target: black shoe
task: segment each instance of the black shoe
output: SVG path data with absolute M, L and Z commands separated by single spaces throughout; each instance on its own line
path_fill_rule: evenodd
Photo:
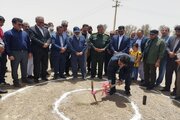
M 98 76 L 99 79 L 102 79 L 102 76 Z
M 144 83 L 141 83 L 140 86 L 145 87 L 149 86 L 148 85 Z
M 0 89 L 0 94 L 8 93 L 8 91 Z
M 177 97 L 176 95 L 174 99 L 176 100 L 180 100 L 180 96 Z
M 35 77 L 31 75 L 27 75 L 29 76 L 26 78 L 32 79 Z
M 111 90 L 107 93 L 110 95 L 112 95 L 116 93 L 116 90 Z
M 14 87 L 21 88 L 23 86 L 19 83 L 14 83 L 14 85 L 13 83 Z
M 34 80 L 35 83 L 39 83 L 39 80 L 37 79 Z
M 61 74 L 60 78 L 66 78 L 66 76 L 62 75 Z
M 87 80 L 87 78 L 86 77 L 82 77 L 83 80 Z
M 169 94 L 172 96 L 176 96 L 176 92 L 174 91 Z
M 2 85 L 6 86 L 10 86 L 10 84 L 4 81 L 5 82 L 0 83 Z
M 164 86 L 162 90 L 159 91 L 166 92 L 170 92 L 170 89 L 168 89 L 165 87 Z
M 22 83 L 33 84 L 33 80 L 28 79 L 26 80 L 22 80 Z
M 144 79 L 141 79 L 141 83 L 144 83 Z
M 96 76 L 91 76 L 91 79 L 94 79 L 95 77 Z
M 66 76 L 69 77 L 71 75 L 68 73 L 66 73 Z
M 42 80 L 47 81 L 48 81 L 48 78 L 42 78 Z
M 149 86 L 145 89 L 147 90 L 151 90 L 155 87 L 153 86 Z
M 131 95 L 130 91 L 126 91 L 124 92 L 126 96 L 131 96 Z
M 75 76 L 71 79 L 76 80 L 77 78 L 77 76 Z

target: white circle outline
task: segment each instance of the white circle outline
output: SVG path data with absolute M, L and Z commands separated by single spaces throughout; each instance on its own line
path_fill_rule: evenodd
M 60 97 L 57 101 L 56 100 L 53 106 L 53 113 L 55 113 L 61 118 L 64 120 L 70 120 L 69 118 L 65 116 L 66 115 L 57 108 L 59 108 L 61 103 L 64 99 L 65 98 L 71 94 L 74 93 L 84 91 L 88 91 L 92 89 L 75 89 L 77 90 L 70 91 L 65 93 L 61 96 Z M 131 104 L 132 107 L 134 111 L 134 115 L 133 116 L 130 120 L 141 120 L 141 114 L 139 113 L 139 109 L 137 105 L 127 97 L 119 93 L 114 93 L 117 95 L 123 97 L 128 100 Z

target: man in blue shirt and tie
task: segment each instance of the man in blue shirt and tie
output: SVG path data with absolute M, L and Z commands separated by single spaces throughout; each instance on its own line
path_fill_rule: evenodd
M 67 42 L 68 36 L 66 34 L 62 34 L 65 32 L 63 32 L 63 28 L 62 26 L 59 26 L 58 25 L 57 30 L 56 34 L 52 35 L 51 39 L 52 41 L 51 53 L 53 57 L 52 57 L 53 59 L 52 60 L 54 63 L 54 79 L 58 79 L 59 77 L 62 78 L 67 78 L 64 75 L 66 61 L 67 51 L 66 53 L 67 47 Z

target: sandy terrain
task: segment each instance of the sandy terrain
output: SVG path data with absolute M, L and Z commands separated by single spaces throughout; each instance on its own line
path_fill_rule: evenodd
M 170 99 L 168 93 L 162 93 L 158 90 L 154 90 L 148 91 L 143 88 L 141 88 L 136 84 L 132 84 L 131 91 L 132 95 L 127 99 L 122 96 L 114 95 L 105 97 L 100 94 L 102 93 L 97 93 L 96 96 L 99 102 L 96 105 L 93 97 L 90 93 L 90 91 L 82 91 L 71 94 L 64 98 L 58 107 L 58 112 L 63 112 L 66 117 L 72 120 L 130 120 L 135 114 L 134 110 L 132 107 L 131 102 L 134 102 L 137 106 L 142 120 L 180 120 L 180 102 Z M 79 79 L 75 80 L 69 79 L 67 80 L 59 80 L 55 81 L 51 80 L 40 85 L 35 85 L 30 87 L 29 88 L 27 84 L 23 89 L 15 89 L 12 86 L 8 88 L 9 93 L 3 95 L 3 97 L 0 101 L 0 120 L 63 120 L 54 110 L 54 104 L 61 96 L 67 92 L 79 89 L 86 89 L 90 88 L 90 79 L 86 81 Z M 97 80 L 94 82 L 95 88 L 101 88 L 102 81 Z M 118 89 L 117 93 L 123 94 L 124 89 L 124 85 L 122 85 L 117 87 Z M 142 105 L 143 95 L 147 95 L 147 105 Z M 5 75 L 7 75 L 7 80 L 12 83 L 10 75 L 10 71 Z M 6 96 L 12 94 L 8 97 Z

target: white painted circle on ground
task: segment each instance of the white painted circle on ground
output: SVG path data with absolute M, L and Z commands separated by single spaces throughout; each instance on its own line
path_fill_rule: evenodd
M 60 109 L 58 109 L 63 100 L 68 96 L 73 93 L 84 91 L 88 91 L 92 89 L 78 89 L 76 90 L 70 91 L 65 93 L 56 101 L 55 102 L 53 106 L 53 112 L 57 114 L 58 116 L 64 120 L 71 120 L 67 117 L 66 117 L 64 113 L 60 111 L 58 110 Z M 139 113 L 139 109 L 137 105 L 135 103 L 125 96 L 119 93 L 117 93 L 115 94 L 121 97 L 124 97 L 126 99 L 130 102 L 132 107 L 134 111 L 134 115 L 133 116 L 130 120 L 140 120 L 141 118 L 141 114 Z

